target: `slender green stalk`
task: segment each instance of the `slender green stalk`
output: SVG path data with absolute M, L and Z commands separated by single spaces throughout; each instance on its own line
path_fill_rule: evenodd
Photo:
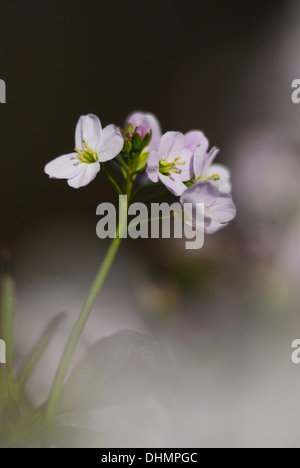
M 5 267 L 0 279 L 1 288 L 0 293 L 0 309 L 1 315 L 0 319 L 1 337 L 6 343 L 6 361 L 7 369 L 10 376 L 13 372 L 13 348 L 14 328 L 15 306 L 15 287 L 14 280 L 11 274 L 10 274 Z
M 117 158 L 117 159 L 120 163 L 121 166 L 123 166 L 123 168 L 127 171 L 129 167 L 126 163 L 122 156 L 121 157 L 121 153 Z
M 122 239 L 121 235 L 126 226 L 127 230 L 127 214 L 133 187 L 133 182 L 130 177 L 131 168 L 127 166 L 120 154 L 119 159 L 127 169 L 127 173 L 125 194 L 127 195 L 127 203 L 121 208 L 120 223 L 117 233 L 117 237 L 113 240 L 102 265 L 94 282 L 81 312 L 74 326 L 64 352 L 50 392 L 49 398 L 45 406 L 45 423 L 49 424 L 53 421 L 59 399 L 77 344 L 88 320 L 99 292 L 109 272 L 120 246 Z M 110 175 L 108 179 L 112 182 L 118 193 L 121 192 L 120 188 Z
M 102 165 L 102 170 L 105 175 L 107 178 L 111 183 L 114 187 L 119 195 L 123 194 L 122 193 L 122 191 L 120 187 L 113 177 L 109 174 L 103 166 Z
M 71 361 L 76 347 L 90 315 L 98 294 L 109 272 L 118 251 L 121 241 L 122 240 L 118 237 L 113 240 L 101 267 L 78 319 L 74 326 L 65 350 L 55 378 L 45 410 L 45 421 L 47 424 L 51 423 L 54 417 L 59 398 L 64 384 Z
M 131 203 L 132 191 L 133 185 L 133 181 L 132 181 L 129 176 L 126 183 L 126 187 L 127 203 L 127 210 L 128 208 L 128 207 Z

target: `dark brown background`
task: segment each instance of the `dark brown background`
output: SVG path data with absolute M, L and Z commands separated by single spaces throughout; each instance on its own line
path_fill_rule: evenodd
M 253 61 L 282 2 L 272 0 L 258 1 L 165 1 L 155 2 L 125 1 L 45 2 L 21 1 L 1 2 L 0 23 L 0 78 L 5 80 L 7 85 L 7 104 L 0 107 L 1 148 L 0 167 L 1 220 L 0 239 L 11 245 L 30 226 L 41 223 L 51 215 L 74 213 L 95 217 L 95 205 L 103 200 L 102 192 L 108 188 L 104 178 L 99 178 L 87 188 L 77 191 L 68 189 L 64 182 L 51 182 L 43 173 L 43 166 L 53 158 L 73 150 L 75 125 L 79 115 L 90 112 L 99 115 L 104 124 L 112 123 L 121 124 L 128 113 L 136 109 L 150 110 L 158 115 L 165 130 L 176 129 L 184 131 L 193 128 L 202 128 L 216 145 L 223 145 L 236 128 L 251 117 L 251 108 L 245 114 L 241 97 L 249 91 L 243 88 L 241 77 L 249 60 Z M 223 160 L 229 157 L 224 147 Z

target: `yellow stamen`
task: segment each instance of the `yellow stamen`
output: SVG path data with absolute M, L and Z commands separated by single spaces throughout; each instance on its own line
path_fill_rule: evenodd
M 198 179 L 198 181 L 208 181 L 206 182 L 212 181 L 216 181 L 220 180 L 220 178 L 219 174 L 215 174 L 209 177 L 204 177 L 200 176 Z
M 180 156 L 179 156 L 174 159 L 174 162 L 170 162 L 166 159 L 161 159 L 159 163 L 159 172 L 164 175 L 169 176 L 173 173 L 177 174 L 180 173 L 180 170 L 175 167 L 178 166 L 183 166 L 187 163 L 185 162 L 181 162 L 183 163 L 177 162 L 180 160 Z
M 96 151 L 95 151 L 89 147 L 86 141 L 86 140 L 83 139 L 82 141 L 84 148 L 84 150 L 81 150 L 77 148 L 75 148 L 75 150 L 78 154 L 78 157 L 83 163 L 92 164 L 99 161 L 99 157 Z

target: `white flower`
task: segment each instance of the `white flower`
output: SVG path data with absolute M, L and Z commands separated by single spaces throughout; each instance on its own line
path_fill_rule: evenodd
M 214 159 L 219 154 L 219 149 L 214 147 L 209 153 L 207 152 L 208 148 L 208 139 L 206 145 L 205 141 L 196 148 L 194 156 L 194 174 L 196 181 L 208 181 L 212 183 L 217 189 L 224 193 L 230 194 L 232 190 L 232 186 L 230 180 L 230 172 L 228 168 L 223 165 L 219 164 L 213 164 Z
M 79 121 L 76 128 L 75 140 L 76 144 L 75 152 L 59 157 L 45 166 L 45 171 L 51 178 L 68 180 L 68 185 L 76 189 L 87 185 L 96 177 L 101 167 L 99 164 L 113 159 L 121 152 L 124 142 L 122 135 L 114 125 L 110 125 L 102 129 L 100 119 L 94 115 L 90 114 L 89 115 L 80 117 Z
M 227 226 L 229 222 L 235 218 L 236 214 L 236 208 L 230 195 L 221 192 L 209 182 L 202 181 L 190 187 L 185 191 L 180 200 L 191 220 L 189 224 L 198 230 L 202 231 L 204 230 L 206 234 L 212 234 Z M 201 222 L 198 226 L 195 220 L 202 220 L 201 216 L 197 216 L 196 211 L 202 208 L 197 204 L 204 204 L 204 227 Z
M 148 158 L 147 174 L 150 180 L 155 183 L 160 181 L 175 195 L 180 197 L 186 189 L 184 182 L 189 181 L 192 177 L 193 172 L 192 163 L 192 153 L 184 147 L 184 135 L 178 132 L 167 132 L 161 139 L 159 146 L 157 151 L 151 151 Z

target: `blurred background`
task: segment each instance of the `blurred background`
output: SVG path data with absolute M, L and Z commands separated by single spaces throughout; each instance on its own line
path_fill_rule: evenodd
M 87 356 L 71 377 L 69 388 L 79 388 L 73 405 L 61 415 L 64 423 L 104 432 L 108 447 L 299 447 L 300 415 L 298 397 L 300 386 L 300 368 L 291 363 L 291 342 L 300 337 L 299 298 L 300 260 L 300 107 L 291 102 L 291 82 L 300 76 L 300 6 L 298 0 L 197 1 L 165 1 L 146 3 L 134 1 L 39 2 L 18 0 L 0 5 L 0 77 L 7 83 L 7 104 L 0 107 L 1 154 L 0 159 L 0 244 L 13 253 L 17 288 L 16 361 L 18 366 L 46 325 L 58 312 L 68 311 L 68 317 L 28 385 L 28 396 L 39 405 L 45 400 L 70 327 L 75 320 L 108 244 L 96 238 L 96 206 L 103 201 L 117 201 L 105 178 L 100 176 L 86 188 L 75 191 L 61 181 L 50 181 L 42 170 L 48 161 L 73 150 L 75 125 L 80 115 L 90 113 L 98 115 L 104 125 L 114 123 L 121 126 L 129 112 L 139 109 L 153 112 L 159 117 L 164 131 L 201 129 L 221 151 L 217 161 L 231 166 L 234 198 L 238 209 L 237 219 L 225 230 L 207 239 L 201 252 L 185 251 L 183 241 L 127 241 L 99 298 L 77 352 L 75 363 Z M 87 444 L 84 434 L 78 444 Z M 92 408 L 83 405 L 92 400 Z

